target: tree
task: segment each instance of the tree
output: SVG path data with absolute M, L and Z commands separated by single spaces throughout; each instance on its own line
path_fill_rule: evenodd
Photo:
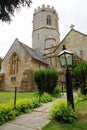
M 19 10 L 21 7 L 22 6 L 26 6 L 30 7 L 30 4 L 33 2 L 30 0 L 0 0 L 0 19 L 1 21 L 10 22 L 11 20 L 11 16 L 15 16 L 14 15 L 15 10 Z
M 35 73 L 34 78 L 35 76 L 35 81 L 37 85 L 39 92 L 39 102 L 40 104 L 41 96 L 42 96 L 44 92 L 43 87 L 44 89 L 45 79 L 45 75 L 44 70 L 37 70 Z M 44 83 L 43 84 L 43 82 L 44 82 Z
M 37 70 L 35 73 L 35 81 L 38 87 L 39 93 L 39 102 L 40 100 L 40 99 L 44 92 L 49 92 L 47 93 L 52 94 L 53 93 L 55 88 L 57 84 L 58 78 L 58 72 L 55 70 L 50 70 L 47 69 L 43 70 Z
M 79 83 L 80 81 L 81 93 L 85 95 L 86 93 L 87 95 L 87 88 L 86 90 L 87 85 L 86 81 L 87 83 L 87 63 L 85 62 L 81 62 L 81 63 L 77 65 L 74 69 L 74 74 L 76 78 L 78 78 Z
M 58 72 L 56 70 L 52 69 L 53 70 L 47 70 L 45 71 L 46 75 L 46 81 L 44 82 L 46 82 L 44 87 L 44 91 L 50 93 L 48 94 L 52 94 L 53 93 L 55 88 L 57 84 L 58 78 Z

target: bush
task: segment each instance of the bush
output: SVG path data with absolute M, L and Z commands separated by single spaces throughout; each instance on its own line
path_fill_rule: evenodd
M 77 117 L 76 113 L 75 113 L 71 107 L 72 106 L 68 106 L 67 108 L 67 102 L 64 100 L 60 100 L 56 102 L 55 102 L 52 107 L 50 111 L 51 111 L 52 115 L 53 118 L 61 122 L 67 123 L 71 123 L 75 122 L 75 121 Z
M 40 106 L 40 105 L 37 99 L 35 98 L 31 99 L 27 98 L 23 99 L 21 99 L 17 100 L 16 107 L 15 111 L 14 109 L 13 102 L 8 103 L 4 104 L 1 104 L 0 107 L 0 125 L 4 124 L 6 122 L 15 118 L 15 116 L 17 116 L 23 113 L 29 112 L 30 110 L 35 108 L 39 106 Z
M 15 118 L 15 110 L 14 112 L 12 104 L 8 103 L 10 104 L 6 104 L 0 105 L 0 125 L 4 124 L 6 122 Z
M 52 94 L 57 84 L 58 76 L 58 72 L 55 70 L 43 69 L 45 70 L 37 70 L 35 73 L 35 81 L 38 87 L 39 93 L 41 95 L 45 92 L 47 92 L 51 94 Z
M 44 89 L 44 91 L 50 94 L 53 94 L 55 88 L 57 84 L 58 78 L 58 72 L 56 70 L 52 69 L 53 70 L 45 70 L 46 76 L 46 85 Z
M 86 100 L 87 100 L 87 96 L 81 94 L 81 95 L 75 98 L 75 105 L 77 105 L 77 104 Z
M 23 113 L 25 113 L 31 111 L 31 110 L 40 106 L 38 99 L 39 98 L 34 97 L 36 98 L 28 99 L 30 98 L 19 99 L 17 100 L 16 105 L 16 109 L 14 109 L 13 101 L 9 102 L 11 103 L 5 103 L 4 105 L 4 103 L 0 105 L 0 125 L 4 124 L 6 122 L 15 118 L 15 116 L 17 116 Z M 44 95 L 42 97 L 41 102 L 45 103 L 51 101 L 52 101 L 52 96 L 48 95 L 50 94 L 44 93 Z
M 53 95 L 52 93 L 53 97 L 57 97 L 56 98 L 61 96 L 61 91 L 59 87 L 57 86 L 54 90 Z
M 87 77 L 87 63 L 85 62 L 81 62 L 75 67 L 73 72 L 74 72 L 75 77 L 78 77 L 78 79 L 80 82 L 79 86 L 81 90 L 81 92 L 84 96 L 85 95 L 87 94 L 87 88 L 86 90 L 87 85 L 86 81 Z
M 43 103 L 46 103 L 52 101 L 52 99 L 53 99 L 51 95 L 47 93 L 44 93 L 44 94 L 41 99 L 42 104 Z
M 25 99 L 21 99 L 17 100 L 16 111 L 16 115 L 20 115 L 21 113 L 25 113 L 30 111 L 30 110 L 35 108 L 39 106 L 40 105 L 37 99 L 36 98 L 32 99 L 26 98 Z

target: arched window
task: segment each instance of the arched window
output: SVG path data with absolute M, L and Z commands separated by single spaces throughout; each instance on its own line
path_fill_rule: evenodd
M 51 16 L 49 14 L 47 17 L 47 25 L 51 25 Z
M 19 59 L 16 53 L 15 53 L 11 56 L 9 64 L 9 74 L 17 74 L 18 72 L 18 59 Z

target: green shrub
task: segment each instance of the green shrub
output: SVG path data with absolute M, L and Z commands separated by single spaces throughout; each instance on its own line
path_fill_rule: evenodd
M 77 93 L 78 97 L 82 97 L 83 95 L 81 92 L 81 91 L 80 87 L 77 91 Z
M 57 86 L 54 90 L 53 95 L 52 93 L 53 97 L 57 97 L 56 98 L 61 96 L 61 91 L 59 87 Z
M 17 116 L 23 113 L 25 113 L 31 111 L 31 109 L 32 109 L 36 108 L 40 106 L 40 104 L 37 97 L 31 99 L 30 98 L 18 99 L 16 102 L 16 109 L 14 109 L 14 106 L 13 101 L 12 101 L 8 103 L 4 103 L 0 105 L 0 125 L 4 124 L 6 122 L 15 118 L 15 116 Z M 53 97 L 50 95 L 46 93 L 43 94 L 45 95 L 43 95 L 41 100 L 42 100 L 43 103 L 47 102 L 52 101 Z
M 75 98 L 75 105 L 76 105 L 81 102 L 87 100 L 87 96 L 81 94 L 81 95 Z
M 40 106 L 40 103 L 39 105 L 38 99 L 34 98 L 33 100 L 32 98 L 33 108 L 36 108 Z
M 0 69 L 1 71 L 1 66 L 2 58 L 0 56 Z
M 52 101 L 53 97 L 49 94 L 48 93 L 44 93 L 44 94 L 41 98 L 41 102 L 44 103 L 48 103 L 46 102 Z
M 78 77 L 78 79 L 80 82 L 79 86 L 81 90 L 81 92 L 84 96 L 85 95 L 87 94 L 87 88 L 86 90 L 87 85 L 86 81 L 87 77 L 87 63 L 85 62 L 81 62 L 75 67 L 73 72 L 74 72 L 75 77 Z
M 30 111 L 30 110 L 35 108 L 39 106 L 40 105 L 37 99 L 35 98 L 31 99 L 27 98 L 23 99 L 21 99 L 17 100 L 16 111 L 16 115 L 20 115 L 21 113 L 25 113 Z
M 14 111 L 13 101 L 8 104 L 9 103 L 5 103 L 4 105 L 4 103 L 0 105 L 0 125 L 4 124 L 6 122 L 15 118 L 15 116 L 17 116 L 23 113 L 29 112 L 30 110 L 39 106 L 40 105 L 37 99 L 35 98 L 31 99 L 27 98 L 23 99 L 18 99 L 16 103 L 16 108 Z
M 11 103 L 7 104 L 4 104 L 0 105 L 0 125 L 4 124 L 6 122 L 15 118 L 15 110 L 14 112 L 13 107 Z
M 57 84 L 58 76 L 58 72 L 56 70 L 52 69 L 53 70 L 45 69 L 43 70 L 37 70 L 35 73 L 35 81 L 38 87 L 39 92 L 40 96 L 45 92 L 49 92 L 48 93 L 52 94 Z
M 56 70 L 52 69 L 50 70 L 45 70 L 46 78 L 46 82 L 45 80 L 46 84 L 44 90 L 46 92 L 50 94 L 53 94 L 55 88 L 57 84 L 58 78 L 58 72 Z
M 28 105 L 28 100 L 24 99 L 23 100 L 19 99 L 21 100 L 17 100 L 16 111 L 16 115 L 20 115 L 21 113 L 25 113 L 29 111 L 30 109 L 30 107 Z
M 67 107 L 67 102 L 64 100 L 60 100 L 56 102 L 55 102 L 52 107 L 50 111 L 51 111 L 52 115 L 53 118 L 61 122 L 70 123 L 76 122 L 75 121 L 77 117 L 77 115 L 76 114 L 70 106 Z

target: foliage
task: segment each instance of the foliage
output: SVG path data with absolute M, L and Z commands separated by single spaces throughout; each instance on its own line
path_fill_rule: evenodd
M 57 84 L 58 76 L 58 72 L 55 70 L 43 69 L 45 70 L 37 70 L 35 73 L 34 78 L 35 76 L 35 81 L 37 85 L 39 92 L 39 103 L 41 101 L 41 97 L 44 93 L 45 92 L 50 93 L 48 94 L 52 94 Z
M 75 105 L 76 105 L 84 101 L 87 101 L 87 96 L 80 94 L 82 95 L 77 95 L 79 96 L 75 98 Z
M 56 70 L 53 70 L 46 69 L 42 70 L 37 70 L 35 73 L 35 81 L 38 87 L 38 88 L 40 95 L 44 93 L 44 92 L 53 93 L 54 90 L 57 84 L 58 76 L 58 74 Z
M 61 97 L 61 91 L 59 87 L 57 87 L 59 86 L 55 87 L 54 91 L 52 95 L 52 96 L 58 98 L 56 97 Z
M 4 124 L 6 122 L 15 118 L 15 116 L 17 116 L 23 113 L 26 113 L 30 111 L 35 108 L 39 107 L 41 105 L 38 101 L 37 95 L 35 94 L 38 94 L 33 92 L 29 94 L 31 95 L 29 96 L 28 97 L 29 93 L 19 93 L 20 96 L 17 95 L 18 98 L 16 102 L 16 109 L 14 109 L 14 102 L 13 100 L 9 100 L 9 103 L 5 102 L 5 99 L 4 102 L 6 103 L 1 103 L 0 106 L 0 125 Z M 48 102 L 53 100 L 53 97 L 50 95 L 46 93 L 44 93 L 44 95 L 42 97 L 41 102 L 44 103 Z M 4 94 L 7 95 L 7 98 L 9 94 L 10 95 L 10 98 L 12 98 L 13 93 L 10 92 L 10 93 L 7 92 L 7 94 L 5 94 L 5 91 Z M 0 94 L 3 95 L 3 93 Z M 25 94 L 25 99 L 24 97 Z
M 53 70 L 45 70 L 46 78 L 46 82 L 45 86 L 44 91 L 50 93 L 48 94 L 52 94 L 53 93 L 55 88 L 57 84 L 58 78 L 58 72 L 56 70 L 52 69 Z
M 25 113 L 31 111 L 29 110 L 36 108 L 37 106 L 38 108 L 40 104 L 39 103 L 37 99 L 35 98 L 31 100 L 32 99 L 26 98 L 24 99 L 20 100 L 22 99 L 17 100 L 16 111 L 16 115 L 20 115 L 21 113 Z
M 22 6 L 28 6 L 29 8 L 31 1 L 32 0 L 0 0 L 0 20 L 7 22 L 5 21 L 11 21 L 11 16 L 15 16 L 14 15 L 15 10 L 19 10 L 21 7 Z
M 75 101 L 75 107 L 76 105 L 75 109 L 76 107 L 77 116 L 77 118 L 78 116 L 77 121 L 82 122 L 87 122 L 87 94 L 86 96 L 82 95 L 82 96 L 76 98 Z
M 46 103 L 52 101 L 53 99 L 53 97 L 49 94 L 45 92 L 41 99 L 42 104 L 43 103 Z
M 63 123 L 59 122 L 56 120 L 51 120 L 51 122 L 50 122 L 45 126 L 41 129 L 44 130 L 87 130 L 87 96 L 81 95 L 83 96 L 77 97 L 76 96 L 75 103 L 76 113 L 79 112 L 79 116 L 77 113 L 77 121 L 73 123 Z
M 0 69 L 1 71 L 1 66 L 2 58 L 0 56 Z
M 46 81 L 45 76 L 45 70 L 37 70 L 35 73 L 35 81 L 38 87 L 40 97 L 44 92 L 43 88 L 45 87 L 45 79 Z
M 86 119 L 87 119 L 87 97 L 86 98 L 84 98 L 81 100 L 81 98 L 78 101 L 76 105 L 76 111 L 77 111 L 77 113 L 80 113 L 81 112 L 82 115 L 85 113 L 86 113 Z M 83 108 L 85 109 L 82 111 Z M 78 117 L 78 118 L 80 118 Z M 87 121 L 87 120 L 86 121 Z
M 15 118 L 15 111 L 11 108 L 13 108 L 12 105 L 13 104 L 8 103 L 10 104 L 6 104 L 0 105 L 0 125 L 1 125 L 6 122 Z
M 86 93 L 87 95 L 87 88 L 86 90 L 87 85 L 86 81 L 87 83 L 86 79 L 87 81 L 87 63 L 85 62 L 81 62 L 81 63 L 77 65 L 74 69 L 74 74 L 76 78 L 77 76 L 80 83 L 80 85 L 81 93 L 85 95 Z
M 36 108 L 40 106 L 40 105 L 37 99 L 35 98 L 31 99 L 27 98 L 23 99 L 19 99 L 17 100 L 16 109 L 14 110 L 13 102 L 12 101 L 9 103 L 4 103 L 0 105 L 0 125 L 1 125 L 6 122 L 15 118 L 15 116 L 17 116 L 23 113 L 29 112 L 30 110 Z
M 77 117 L 76 113 L 75 113 L 71 107 L 72 106 L 67 106 L 67 102 L 64 100 L 59 100 L 59 101 L 54 103 L 50 111 L 51 111 L 53 119 L 55 119 L 61 122 L 70 123 L 76 122 L 75 121 Z

